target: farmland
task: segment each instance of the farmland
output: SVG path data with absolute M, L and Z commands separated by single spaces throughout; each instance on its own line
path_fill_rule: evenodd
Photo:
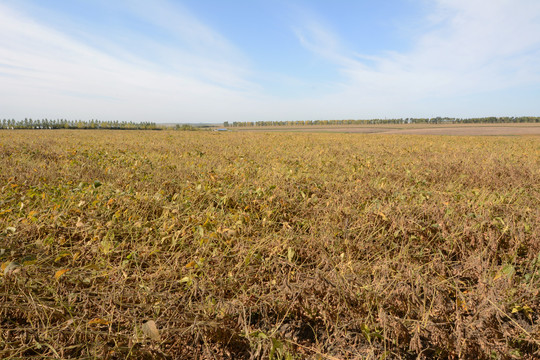
M 540 124 L 534 123 L 526 123 L 522 124 L 416 124 L 387 124 L 365 125 L 328 125 L 294 126 L 276 126 L 254 127 L 240 127 L 232 128 L 237 131 L 292 132 L 319 132 L 340 133 L 389 134 L 412 135 L 448 135 L 471 136 L 495 136 L 540 135 Z
M 187 358 L 356 359 L 430 358 L 539 359 L 540 355 L 540 136 L 424 136 L 401 134 L 361 134 L 290 132 L 209 132 L 74 130 L 2 130 L 0 138 L 0 358 L 117 359 Z

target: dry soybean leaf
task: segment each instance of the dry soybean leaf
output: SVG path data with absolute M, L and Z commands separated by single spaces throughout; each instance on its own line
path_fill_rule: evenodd
M 59 261 L 63 258 L 67 256 L 70 256 L 70 253 L 68 252 L 62 252 L 64 253 L 60 253 L 55 259 L 54 262 L 58 262 Z
M 293 248 L 291 247 L 288 248 L 287 259 L 290 261 L 288 262 L 293 262 L 293 261 L 295 257 L 295 252 Z
M 149 320 L 142 325 L 142 329 L 143 333 L 151 339 L 155 341 L 160 341 L 161 338 L 158 330 L 154 321 L 153 320 Z
M 68 269 L 63 269 L 56 271 L 56 272 L 54 276 L 55 279 L 57 280 L 63 275 L 70 270 Z
M 73 261 L 77 260 L 81 254 L 82 253 L 78 252 L 74 254 L 73 257 Z
M 70 320 L 67 320 L 63 327 L 62 326 L 61 330 L 66 330 L 72 323 L 73 325 L 74 320 L 72 319 L 68 319 Z
M 107 325 L 110 323 L 107 320 L 99 318 L 94 318 L 88 322 L 88 325 Z
M 6 262 L 2 264 L 1 268 L 3 272 L 3 275 L 6 276 L 11 274 L 15 274 L 16 272 L 20 271 L 19 269 L 21 265 L 19 263 L 15 262 Z

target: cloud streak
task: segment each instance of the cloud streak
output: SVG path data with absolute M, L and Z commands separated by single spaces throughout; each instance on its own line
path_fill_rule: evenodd
M 258 87 L 246 79 L 247 70 L 237 64 L 245 65 L 241 55 L 224 39 L 200 23 L 188 13 L 172 7 L 168 2 L 153 3 L 152 9 L 147 8 L 144 2 L 130 2 L 129 10 L 151 25 L 164 28 L 167 34 L 176 39 L 178 46 L 172 47 L 166 43 L 134 34 L 139 41 L 135 53 L 118 41 L 104 38 L 102 44 L 109 47 L 107 52 L 79 41 L 68 35 L 66 31 L 60 32 L 0 3 L 0 77 L 2 84 L 1 108 L 3 112 L 17 116 L 50 117 L 97 117 L 102 119 L 117 118 L 126 119 L 126 114 L 130 114 L 131 120 L 140 121 L 155 119 L 159 121 L 215 121 L 208 112 L 200 111 L 211 106 L 225 118 L 235 116 L 230 105 L 246 106 L 247 93 Z M 176 19 L 184 25 L 176 27 Z
M 438 0 L 434 11 L 426 19 L 431 22 L 426 32 L 420 34 L 409 51 L 400 53 L 388 51 L 385 56 L 374 57 L 369 54 L 358 54 L 337 45 L 341 42 L 332 32 L 313 22 L 308 23 L 298 35 L 299 42 L 308 50 L 333 62 L 342 72 L 341 86 L 332 97 L 339 102 L 339 98 L 343 99 L 342 105 L 350 107 L 351 99 L 356 98 L 356 103 L 373 115 L 381 114 L 384 108 L 398 109 L 391 112 L 397 116 L 400 112 L 415 111 L 413 106 L 428 107 L 427 100 L 446 98 L 507 89 L 518 86 L 537 84 L 540 80 L 540 2 L 527 0 L 518 1 L 500 0 L 487 2 L 476 0 Z

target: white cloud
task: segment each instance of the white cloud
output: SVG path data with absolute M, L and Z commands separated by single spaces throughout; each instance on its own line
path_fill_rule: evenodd
M 427 19 L 430 23 L 426 31 L 417 38 L 413 47 L 407 52 L 398 53 L 389 51 L 385 56 L 373 57 L 368 54 L 356 54 L 348 49 L 336 46 L 340 40 L 331 31 L 309 22 L 298 35 L 299 41 L 309 50 L 334 62 L 343 74 L 342 87 L 329 97 L 352 111 L 356 108 L 358 113 L 385 114 L 392 116 L 406 116 L 407 111 L 415 112 L 415 106 L 429 107 L 429 102 L 436 98 L 439 107 L 441 99 L 540 83 L 540 3 L 536 0 L 437 0 L 434 10 Z
M 224 39 L 186 13 L 173 9 L 165 2 L 161 2 L 162 8 L 153 3 L 152 10 L 141 2 L 132 4 L 130 9 L 140 15 L 144 21 L 167 28 L 168 34 L 177 38 L 182 44 L 176 48 L 149 38 L 140 37 L 137 51 L 133 52 L 114 40 L 104 39 L 105 46 L 116 47 L 116 54 L 123 53 L 128 56 L 115 56 L 73 38 L 66 31 L 60 32 L 0 3 L 0 81 L 0 102 L 1 116 L 14 117 L 66 117 L 112 119 L 143 121 L 147 120 L 168 121 L 218 121 L 236 117 L 234 107 L 246 106 L 246 93 L 258 87 L 244 79 L 248 71 L 236 64 L 242 62 L 242 56 Z M 173 24 L 176 16 L 184 25 L 177 27 Z M 192 51 L 190 42 L 194 42 L 197 51 Z M 143 56 L 144 51 L 152 51 L 151 56 Z M 214 111 L 203 111 L 211 106 Z M 209 118 L 219 114 L 220 118 Z

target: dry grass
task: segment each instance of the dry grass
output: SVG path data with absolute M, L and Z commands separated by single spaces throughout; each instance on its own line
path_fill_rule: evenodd
M 0 359 L 40 358 L 77 359 L 225 358 L 404 359 L 425 358 L 538 359 L 540 355 L 540 139 L 536 137 L 432 137 L 346 134 L 122 132 L 90 131 L 0 131 Z

